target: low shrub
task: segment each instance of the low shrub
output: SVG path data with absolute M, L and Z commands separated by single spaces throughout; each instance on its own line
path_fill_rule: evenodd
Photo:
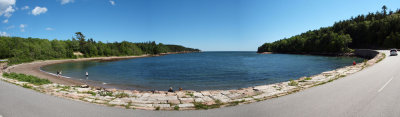
M 129 97 L 129 95 L 125 93 L 119 93 L 114 96 L 117 98 Z
M 246 102 L 244 101 L 246 100 L 243 100 L 239 101 L 234 101 L 229 103 L 230 106 L 235 106 L 239 104 L 240 103 Z
M 32 89 L 32 87 L 26 84 L 25 85 L 24 83 L 22 87 L 30 89 L 31 87 Z
M 101 96 L 112 96 L 114 94 L 112 92 L 106 91 L 101 91 L 97 93 Z
M 189 95 L 187 96 L 193 97 L 195 95 L 192 93 L 186 93 L 186 95 Z
M 175 105 L 177 106 L 174 106 L 174 110 L 179 110 L 179 106 Z
M 89 91 L 87 92 L 86 93 L 93 95 L 91 96 L 96 96 L 96 93 L 92 91 Z
M 194 104 L 196 109 L 205 109 L 205 110 L 214 108 L 218 108 L 222 105 L 224 104 L 219 100 L 215 100 L 215 103 L 217 104 L 210 105 L 206 105 L 200 102 L 196 102 L 192 104 Z
M 291 81 L 287 84 L 290 86 L 297 86 L 298 84 L 299 83 L 293 80 L 289 80 Z

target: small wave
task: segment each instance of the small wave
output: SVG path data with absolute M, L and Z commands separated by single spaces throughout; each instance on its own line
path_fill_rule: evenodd
M 57 74 L 49 72 L 47 72 L 41 69 L 39 69 L 40 71 L 54 76 L 57 76 Z M 66 78 L 70 78 L 72 77 L 62 76 L 61 77 Z

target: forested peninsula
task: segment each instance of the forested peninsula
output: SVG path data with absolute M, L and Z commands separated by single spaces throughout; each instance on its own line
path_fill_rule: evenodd
M 400 10 L 392 11 L 387 11 L 387 7 L 383 5 L 382 11 L 374 13 L 370 13 L 366 15 L 359 15 L 356 17 L 334 23 L 334 25 L 329 27 L 324 27 L 317 30 L 308 31 L 299 35 L 293 36 L 289 38 L 282 39 L 271 43 L 266 43 L 257 48 L 259 53 L 266 52 L 288 53 L 303 54 L 337 54 L 351 52 L 351 49 L 377 49 L 400 48 Z
M 92 38 L 88 39 L 80 32 L 76 32 L 74 38 L 67 40 L 53 40 L 34 38 L 7 37 L 3 36 L 2 38 L 0 35 L 0 59 L 8 59 L 8 64 L 15 64 L 34 61 L 35 60 L 65 59 L 69 58 L 88 57 L 116 56 L 128 56 L 148 54 L 158 54 L 172 52 L 199 52 L 199 49 L 188 48 L 180 45 L 165 45 L 161 43 L 157 44 L 153 41 L 151 42 L 135 43 L 126 41 L 109 43 L 105 43 L 100 41 L 95 42 Z M 79 53 L 78 55 L 73 53 Z

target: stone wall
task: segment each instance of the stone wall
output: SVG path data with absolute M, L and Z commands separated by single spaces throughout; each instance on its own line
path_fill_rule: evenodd
M 374 50 L 368 49 L 356 49 L 354 52 L 355 56 L 367 59 L 371 59 L 375 57 L 375 56 L 379 54 L 380 53 Z

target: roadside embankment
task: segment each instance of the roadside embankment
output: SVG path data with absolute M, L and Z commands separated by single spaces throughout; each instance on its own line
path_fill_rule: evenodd
M 372 59 L 373 58 L 379 54 L 380 53 L 374 50 L 368 49 L 355 49 L 357 50 L 353 50 L 355 51 L 353 52 L 355 56 L 362 58 L 368 59 Z
M 27 82 L 23 82 L 1 76 L 0 79 L 21 86 L 28 85 L 33 89 L 37 91 L 56 96 L 104 105 L 121 107 L 129 109 L 160 110 L 182 110 L 207 109 L 251 103 L 286 95 L 300 91 L 312 87 L 324 84 L 357 72 L 382 60 L 386 55 L 382 53 L 379 53 L 371 59 L 362 63 L 324 72 L 320 74 L 308 77 L 303 77 L 297 80 L 293 80 L 285 82 L 251 87 L 234 90 L 218 90 L 196 91 L 187 90 L 171 92 L 161 91 L 147 91 L 127 90 L 107 89 L 84 86 L 78 86 L 81 84 L 72 84 L 70 85 L 64 82 L 41 85 L 34 85 Z M 21 64 L 21 66 L 12 66 L 11 72 L 25 73 L 28 74 L 33 73 L 26 71 L 41 72 L 36 70 L 42 65 L 54 64 L 62 62 L 72 62 L 70 61 L 54 60 L 56 61 L 46 61 Z M 361 51 L 367 56 L 371 57 L 375 54 L 367 54 L 372 51 Z M 85 60 L 100 59 L 98 58 L 89 58 Z

